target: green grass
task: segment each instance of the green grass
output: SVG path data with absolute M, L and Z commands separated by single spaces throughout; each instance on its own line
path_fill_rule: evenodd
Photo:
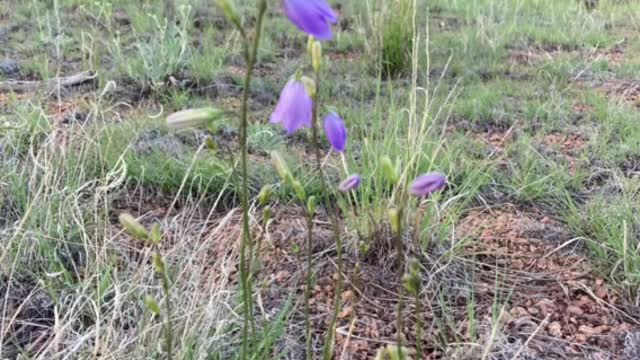
M 299 277 L 297 245 L 303 224 L 291 187 L 280 182 L 269 160 L 269 152 L 279 151 L 308 194 L 338 203 L 350 262 L 374 267 L 382 279 L 394 278 L 387 267 L 388 209 L 402 198 L 402 189 L 418 174 L 437 170 L 449 176 L 448 188 L 419 205 L 416 199 L 408 202 L 406 226 L 419 225 L 420 242 L 411 246 L 412 255 L 439 261 L 424 265 L 436 331 L 431 346 L 449 354 L 466 352 L 465 342 L 487 353 L 503 348 L 501 311 L 518 301 L 518 287 L 510 295 L 478 286 L 482 276 L 489 276 L 501 290 L 508 281 L 509 269 L 496 268 L 467 251 L 479 240 L 472 234 L 459 235 L 473 210 L 511 206 L 521 212 L 557 220 L 576 242 L 581 241 L 593 276 L 603 277 L 631 303 L 640 283 L 639 222 L 640 111 L 632 99 L 609 86 L 634 79 L 639 67 L 640 11 L 634 2 L 601 0 L 597 9 L 589 12 L 577 1 L 532 0 L 418 1 L 415 15 L 410 0 L 386 2 L 343 1 L 334 41 L 322 43 L 326 62 L 319 96 L 338 109 L 348 126 L 349 142 L 345 154 L 329 153 L 326 139 L 321 139 L 328 182 L 333 188 L 350 173 L 362 174 L 363 186 L 351 196 L 323 192 L 314 169 L 308 129 L 290 137 L 268 121 L 282 87 L 297 70 L 307 70 L 306 38 L 271 5 L 250 98 L 249 133 L 251 196 L 255 196 L 265 183 L 276 187 L 272 205 L 279 216 L 270 223 L 265 241 L 280 257 L 266 261 L 258 276 L 260 295 L 253 359 L 289 358 L 301 355 L 300 310 L 294 280 L 280 284 L 267 273 L 275 268 Z M 0 56 L 20 61 L 20 79 L 51 79 L 85 70 L 97 71 L 97 85 L 50 93 L 0 94 L 0 300 L 3 319 L 15 319 L 10 326 L 0 325 L 4 342 L 0 355 L 53 358 L 58 355 L 88 359 L 100 353 L 105 359 L 161 357 L 160 329 L 143 307 L 144 295 L 161 297 L 148 249 L 123 234 L 116 220 L 121 212 L 131 212 L 146 225 L 160 223 L 166 235 L 162 242 L 175 284 L 177 351 L 183 359 L 229 359 L 237 355 L 241 322 L 235 278 L 238 211 L 236 176 L 239 96 L 243 79 L 240 42 L 211 1 L 176 1 L 178 25 L 165 21 L 161 2 L 62 0 L 47 2 L 10 0 L 0 4 L 0 41 L 3 28 L 11 28 Z M 210 105 L 224 109 L 226 117 L 212 129 L 172 131 L 163 123 L 170 111 Z M 318 269 L 318 278 L 333 270 L 334 249 L 320 208 L 317 257 L 330 265 Z M 44 331 L 44 347 L 31 346 L 15 332 L 17 324 L 31 324 Z M 382 156 L 390 157 L 402 175 L 402 186 L 390 187 L 379 165 Z M 55 311 L 55 317 L 34 318 L 29 294 L 44 294 L 44 311 Z M 547 142 L 548 137 L 579 134 L 582 143 L 577 149 Z M 246 22 L 252 24 L 253 0 L 235 1 Z M 365 291 L 377 288 L 355 277 L 349 280 Z M 461 305 L 455 294 L 462 287 L 470 299 Z M 252 210 L 253 225 L 259 226 L 261 208 Z M 9 311 L 14 305 L 29 310 L 17 314 Z M 514 58 L 531 53 L 529 63 Z M 215 150 L 204 146 L 207 137 L 215 144 Z M 496 148 L 494 135 L 506 137 Z M 76 118 L 65 112 L 71 108 L 79 112 Z M 344 319 L 341 329 L 349 329 L 349 319 Z M 622 57 L 609 54 L 620 47 Z

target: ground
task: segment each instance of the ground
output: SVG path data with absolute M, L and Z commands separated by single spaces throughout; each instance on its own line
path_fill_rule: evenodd
M 640 359 L 640 92 L 640 7 L 635 0 L 567 1 L 539 0 L 415 1 L 415 12 L 394 8 L 410 2 L 330 0 L 340 17 L 333 40 L 324 42 L 320 98 L 344 116 L 350 138 L 345 154 L 336 154 L 323 138 L 321 153 L 330 187 L 352 172 L 363 175 L 363 185 L 348 197 L 323 192 L 315 170 L 309 130 L 290 135 L 268 122 L 285 82 L 299 69 L 309 70 L 305 36 L 286 20 L 278 1 L 270 1 L 249 102 L 250 193 L 254 201 L 263 185 L 274 185 L 273 219 L 263 227 L 261 205 L 252 200 L 251 223 L 258 255 L 253 264 L 256 326 L 253 336 L 253 359 L 305 358 L 304 303 L 307 229 L 306 213 L 289 186 L 280 182 L 268 155 L 279 151 L 307 193 L 336 206 L 317 206 L 312 243 L 314 283 L 310 301 L 314 356 L 320 359 L 336 295 L 338 257 L 328 212 L 337 209 L 344 250 L 344 283 L 333 355 L 337 359 L 368 359 L 397 339 L 396 307 L 404 303 L 402 336 L 410 354 L 416 354 L 416 319 L 422 320 L 425 359 Z M 241 218 L 236 181 L 239 117 L 245 68 L 239 36 L 211 0 L 177 1 L 175 21 L 166 21 L 161 0 L 123 1 L 56 0 L 49 2 L 9 0 L 0 3 L 0 218 L 0 359 L 127 359 L 162 358 L 163 328 L 142 300 L 149 295 L 164 303 L 160 279 L 154 271 L 151 246 L 124 233 L 117 216 L 130 212 L 145 226 L 161 224 L 161 249 L 171 276 L 175 354 L 179 359 L 225 359 L 238 357 L 243 316 L 238 281 Z M 403 189 L 390 187 L 379 167 L 381 156 L 389 156 L 408 179 L 422 172 L 440 171 L 449 177 L 445 191 L 423 201 L 412 199 L 405 210 L 404 257 L 418 260 L 422 290 L 417 300 L 400 287 L 392 234 L 386 215 Z M 170 131 L 164 119 L 175 110 L 214 105 L 225 115 L 208 129 Z M 248 28 L 255 24 L 254 1 L 236 0 L 236 7 Z

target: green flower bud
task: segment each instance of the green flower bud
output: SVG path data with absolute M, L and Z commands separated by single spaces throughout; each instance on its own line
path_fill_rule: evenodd
M 156 316 L 160 314 L 161 312 L 160 306 L 154 298 L 148 295 L 144 297 L 144 300 L 145 306 Z
M 134 217 L 126 213 L 124 213 L 119 216 L 119 221 L 127 233 L 137 239 L 142 240 L 148 240 L 149 236 L 148 232 Z
M 388 216 L 392 231 L 397 235 L 400 231 L 402 219 L 402 213 L 399 209 L 395 208 L 392 208 L 388 210 Z
M 376 355 L 375 360 L 403 360 L 408 358 L 408 350 L 403 346 L 400 350 L 402 355 L 400 359 L 399 354 L 398 345 L 387 345 L 385 348 L 381 348 Z
M 272 190 L 272 186 L 270 185 L 267 185 L 263 186 L 258 196 L 259 204 L 263 207 L 267 205 L 270 200 L 271 197 L 273 192 Z
M 316 41 L 314 37 L 310 35 L 308 38 L 307 47 L 307 51 L 310 57 L 311 55 L 312 57 L 313 46 Z
M 154 267 L 157 273 L 164 274 L 165 270 L 165 265 L 162 257 L 158 254 L 157 253 L 153 255 L 153 261 Z
M 172 129 L 181 129 L 203 127 L 222 117 L 223 113 L 222 111 L 214 108 L 202 108 L 200 109 L 190 109 L 177 112 L 172 114 L 167 117 L 167 126 Z
M 279 153 L 275 151 L 274 150 L 271 154 L 271 160 L 278 174 L 283 181 L 288 181 L 292 179 L 292 176 L 290 172 L 286 163 Z
M 304 188 L 302 184 L 297 180 L 293 179 L 291 183 L 294 189 L 294 191 L 299 200 L 304 201 L 306 200 L 306 193 Z
M 155 224 L 152 228 L 150 234 L 150 240 L 155 244 L 159 244 L 161 240 L 161 229 L 159 224 Z
M 306 76 L 301 76 L 300 80 L 303 84 L 308 94 L 311 98 L 314 98 L 316 94 L 316 84 L 314 80 L 313 79 Z
M 312 44 L 311 54 L 312 64 L 314 71 L 318 72 L 320 68 L 322 60 L 322 46 L 320 42 L 316 41 Z
M 398 181 L 399 177 L 395 167 L 392 161 L 387 155 L 381 157 L 381 165 L 383 174 L 384 174 L 387 179 L 391 184 L 396 185 Z
M 264 224 L 266 225 L 271 218 L 272 214 L 272 208 L 268 205 L 263 208 L 263 214 L 262 219 Z
M 315 214 L 316 206 L 316 198 L 315 196 L 311 196 L 308 198 L 307 205 L 307 210 L 309 215 L 312 216 Z

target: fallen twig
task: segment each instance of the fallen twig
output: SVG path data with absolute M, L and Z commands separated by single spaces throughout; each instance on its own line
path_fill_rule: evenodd
M 0 92 L 23 92 L 34 91 L 44 87 L 47 91 L 55 91 L 62 88 L 76 86 L 92 81 L 97 75 L 91 71 L 84 71 L 79 73 L 65 77 L 60 77 L 44 81 L 34 81 L 12 80 L 0 82 Z

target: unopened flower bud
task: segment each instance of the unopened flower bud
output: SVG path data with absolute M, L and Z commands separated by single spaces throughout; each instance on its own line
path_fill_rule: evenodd
M 160 306 L 154 298 L 148 295 L 146 295 L 144 300 L 145 306 L 155 315 L 159 315 L 161 312 Z
M 160 226 L 161 225 L 155 224 L 152 228 L 149 234 L 150 236 L 150 240 L 155 244 L 159 244 L 161 240 L 161 230 Z
M 290 172 L 286 163 L 279 153 L 275 151 L 271 153 L 271 160 L 278 174 L 283 181 L 289 181 L 292 177 Z
M 315 81 L 311 78 L 306 76 L 301 76 L 300 80 L 304 86 L 307 93 L 311 98 L 314 98 L 316 94 L 316 85 Z
M 307 201 L 307 210 L 309 215 L 312 216 L 315 214 L 316 206 L 316 197 L 314 196 L 310 196 Z
M 307 51 L 310 57 L 311 55 L 312 57 L 313 46 L 316 41 L 314 37 L 310 35 L 308 38 L 307 47 Z
M 271 218 L 272 214 L 272 208 L 268 205 L 264 207 L 263 210 L 262 220 L 265 225 L 268 223 Z
M 322 46 L 320 42 L 316 41 L 313 42 L 311 52 L 312 66 L 315 72 L 318 72 L 320 68 L 322 61 Z
M 387 155 L 381 157 L 381 165 L 382 171 L 385 176 L 390 183 L 394 185 L 396 185 L 398 181 L 398 174 L 394 165 L 392 161 Z
M 172 114 L 167 117 L 167 126 L 172 129 L 179 129 L 194 128 L 206 126 L 222 116 L 222 111 L 214 108 L 202 108 L 200 109 L 190 109 L 177 112 Z
M 149 233 L 134 217 L 126 213 L 124 213 L 119 216 L 119 221 L 120 223 L 128 234 L 139 240 L 147 240 L 149 237 Z
M 402 215 L 401 211 L 397 208 L 392 208 L 388 210 L 388 216 L 392 231 L 396 235 L 400 233 L 402 217 Z
M 160 274 L 164 274 L 165 268 L 164 262 L 162 258 L 162 257 L 158 254 L 157 253 L 153 255 L 153 262 L 155 270 Z
M 267 205 L 273 193 L 271 185 L 267 185 L 263 186 L 258 196 L 259 204 L 263 207 Z
M 306 193 L 303 186 L 298 180 L 294 179 L 291 183 L 294 189 L 294 191 L 299 200 L 304 201 L 306 200 Z

